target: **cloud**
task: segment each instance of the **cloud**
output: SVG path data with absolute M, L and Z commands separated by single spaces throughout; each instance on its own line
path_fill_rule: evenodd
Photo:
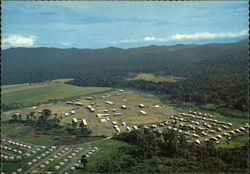
M 61 42 L 61 45 L 65 46 L 69 46 L 71 44 L 67 42 Z
M 157 42 L 170 41 L 177 40 L 198 39 L 206 39 L 225 38 L 234 38 L 238 37 L 247 36 L 248 34 L 248 30 L 243 30 L 239 32 L 225 32 L 217 33 L 203 32 L 199 32 L 191 34 L 176 34 L 165 37 L 157 37 L 147 36 L 141 39 L 129 39 L 118 41 L 114 41 L 112 42 L 113 44 L 128 43 L 148 42 Z
M 213 33 L 205 32 L 190 34 L 177 34 L 170 36 L 170 39 L 173 40 L 191 39 L 205 39 L 222 38 L 230 38 L 246 36 L 248 33 L 248 31 L 246 30 L 244 30 L 240 32 L 231 32 Z
M 19 35 L 7 35 L 7 36 L 3 38 L 2 42 L 4 45 L 5 46 L 13 47 L 24 46 L 33 46 L 37 37 L 35 36 L 29 36 L 27 37 Z

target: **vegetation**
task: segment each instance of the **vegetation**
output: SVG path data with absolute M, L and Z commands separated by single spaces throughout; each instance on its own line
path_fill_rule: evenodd
M 185 137 L 173 131 L 164 131 L 163 134 L 146 129 L 144 130 L 138 130 L 127 133 L 122 133 L 116 136 L 115 139 L 128 143 L 128 144 L 119 145 L 116 150 L 113 149 L 111 154 L 102 155 L 102 160 L 99 159 L 94 168 L 93 167 L 94 159 L 90 159 L 89 164 L 85 170 L 85 172 L 104 172 L 111 173 L 116 172 L 127 173 L 174 173 L 179 172 L 192 173 L 190 172 L 221 173 L 225 172 L 234 173 L 247 173 L 247 157 L 248 159 L 247 150 L 248 152 L 247 144 L 238 148 L 217 148 L 211 143 L 204 143 L 201 145 L 197 145 L 193 143 L 188 143 L 185 138 Z
M 129 81 L 138 80 L 142 80 L 154 82 L 176 82 L 180 80 L 183 80 L 184 78 L 172 76 L 157 76 L 153 74 L 145 73 L 140 73 L 142 74 L 137 74 L 136 76 L 132 78 L 128 78 Z
M 2 89 L 2 110 L 8 110 L 20 108 L 37 105 L 42 103 L 55 102 L 62 100 L 66 100 L 74 98 L 80 96 L 84 96 L 93 94 L 110 90 L 110 88 L 100 87 L 93 88 L 85 87 L 79 87 L 61 83 L 60 83 L 56 81 L 52 82 L 47 82 L 39 84 L 27 84 L 11 85 L 3 86 Z
M 171 99 L 203 104 L 210 103 L 218 104 L 244 111 L 248 111 L 248 101 L 246 93 L 248 92 L 248 59 L 248 41 L 244 40 L 236 43 L 222 44 L 190 45 L 160 46 L 155 46 L 127 49 L 111 48 L 93 50 L 85 49 L 67 49 L 45 48 L 12 48 L 3 51 L 3 58 L 2 63 L 3 67 L 3 84 L 32 83 L 61 78 L 73 78 L 74 80 L 67 83 L 82 86 L 131 87 L 137 89 L 142 89 L 160 92 L 169 95 Z M 142 80 L 139 79 L 130 81 L 125 79 L 134 77 L 130 74 L 140 74 L 142 73 L 153 74 L 159 76 L 173 76 L 185 78 L 174 83 Z M 22 95 L 14 99 L 10 93 L 5 96 L 15 101 L 26 97 Z M 3 107 L 8 109 L 9 105 L 5 101 Z M 70 91 L 75 90 L 67 90 L 66 94 Z
M 51 110 L 47 109 L 43 109 L 42 113 L 40 114 L 34 112 L 30 112 L 30 113 L 26 115 L 26 119 L 22 118 L 24 116 L 20 114 L 13 114 L 11 120 L 10 118 L 9 123 L 21 123 L 26 126 L 29 126 L 35 129 L 35 133 L 37 134 L 54 135 L 73 135 L 85 137 L 91 134 L 91 130 L 81 124 L 80 125 L 80 129 L 76 126 L 69 124 L 67 124 L 63 126 L 60 125 L 60 118 L 55 117 L 53 118 L 49 118 L 51 115 Z

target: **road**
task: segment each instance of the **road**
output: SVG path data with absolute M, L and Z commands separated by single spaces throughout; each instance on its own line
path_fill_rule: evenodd
M 58 149 L 44 159 L 43 159 L 38 163 L 36 164 L 26 171 L 26 173 L 31 173 L 32 170 L 36 168 L 40 168 L 38 167 L 50 158 L 54 156 L 54 154 L 55 154 L 61 150 L 63 149 L 63 147 L 59 147 Z

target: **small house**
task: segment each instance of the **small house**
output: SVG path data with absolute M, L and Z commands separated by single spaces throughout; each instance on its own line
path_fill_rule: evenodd
M 90 105 L 89 105 L 85 108 L 90 109 L 93 107 Z
M 164 123 L 160 123 L 159 126 L 164 126 Z
M 229 127 L 224 125 L 222 127 L 225 129 L 229 129 Z
M 142 110 L 141 109 L 140 114 L 144 115 L 148 114 L 144 111 Z
M 121 132 L 118 126 L 116 127 L 115 128 L 116 132 Z
M 235 129 L 236 134 L 237 133 L 238 133 L 242 132 L 238 129 Z
M 110 109 L 114 112 L 116 112 L 116 109 Z
M 83 106 L 83 104 L 79 102 L 75 102 L 75 105 L 79 106 Z
M 70 101 L 66 102 L 66 104 L 73 105 L 74 103 Z
M 136 130 L 139 128 L 136 126 L 131 127 Z
M 45 165 L 40 165 L 40 168 L 45 168 Z
M 222 129 L 218 127 L 216 130 L 220 132 Z
M 114 113 L 113 116 L 121 116 L 123 114 L 121 113 Z
M 142 104 L 139 104 L 140 109 L 141 108 L 142 108 L 146 107 Z
M 216 138 L 222 139 L 222 136 L 221 135 L 217 135 Z
M 105 119 L 100 119 L 100 120 L 102 123 L 107 122 L 107 119 L 103 118 Z
M 219 140 L 215 137 L 211 137 L 210 140 L 217 141 Z
M 75 118 L 73 118 L 72 121 L 74 123 L 78 123 L 77 119 Z
M 82 122 L 84 126 L 87 126 L 87 123 L 85 119 L 82 119 Z
M 127 108 L 126 105 L 122 105 L 121 108 L 122 109 L 126 109 Z
M 112 105 L 114 103 L 110 101 L 106 101 L 106 103 Z
M 153 105 L 155 106 L 152 108 L 156 109 L 161 107 L 158 105 Z
M 200 144 L 201 144 L 200 140 L 195 140 L 195 143 L 199 145 Z
M 92 97 L 86 97 L 85 100 L 94 100 L 94 98 Z

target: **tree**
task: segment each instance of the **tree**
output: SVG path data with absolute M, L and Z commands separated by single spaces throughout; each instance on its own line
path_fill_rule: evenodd
M 32 121 L 34 121 L 35 113 L 34 111 L 33 111 L 29 113 L 30 117 L 31 117 Z
M 87 156 L 86 155 L 82 155 L 81 160 L 82 165 L 83 163 L 84 169 L 87 165 L 88 161 L 87 160 Z
M 77 126 L 77 122 L 76 122 L 72 120 L 72 125 L 75 130 Z
M 20 122 L 21 120 L 22 122 L 22 114 L 18 114 Z
M 51 114 L 53 112 L 49 109 L 43 109 L 42 112 L 42 114 L 43 116 L 44 114 L 46 121 Z
M 11 121 L 12 121 L 16 122 L 17 120 L 17 114 L 13 114 L 12 117 Z

